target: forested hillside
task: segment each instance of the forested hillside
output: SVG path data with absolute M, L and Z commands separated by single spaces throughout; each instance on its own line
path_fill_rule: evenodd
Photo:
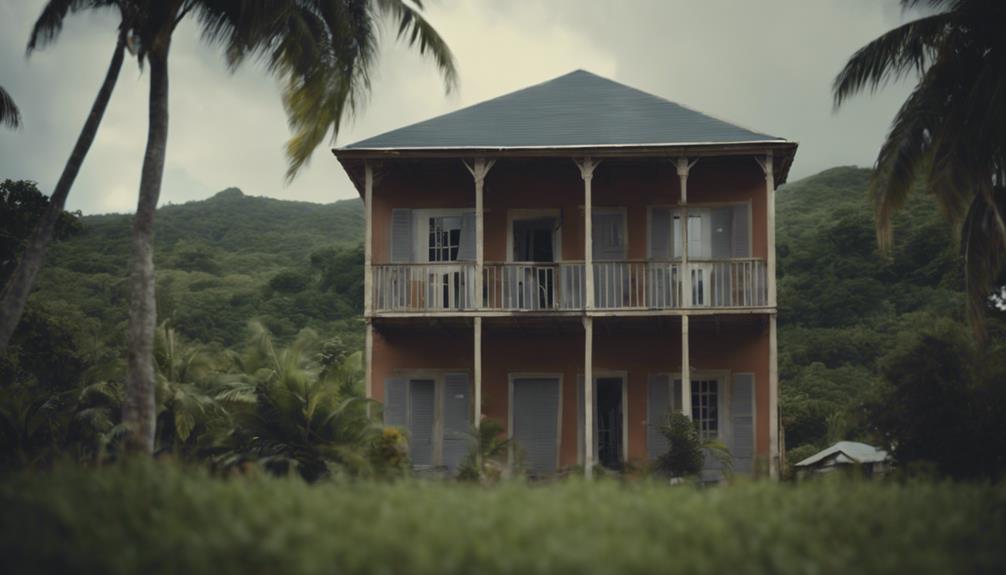
M 232 346 L 245 340 L 247 321 L 257 317 L 279 340 L 289 340 L 301 329 L 309 326 L 328 336 L 339 335 L 349 346 L 361 344 L 362 274 L 363 256 L 359 241 L 363 226 L 361 201 L 354 199 L 324 205 L 247 196 L 232 187 L 206 200 L 162 207 L 157 213 L 155 263 L 157 267 L 159 320 L 168 319 L 176 331 L 196 341 Z M 97 342 L 117 349 L 127 317 L 127 268 L 131 219 L 128 215 L 83 216 L 83 234 L 55 245 L 32 300 L 33 305 L 56 308 L 79 319 L 79 325 L 87 325 Z

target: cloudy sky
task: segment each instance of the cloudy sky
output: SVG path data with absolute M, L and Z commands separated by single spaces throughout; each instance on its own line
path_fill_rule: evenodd
M 894 0 L 533 0 L 427 0 L 428 17 L 455 52 L 460 72 L 460 90 L 447 96 L 433 65 L 398 45 L 388 33 L 370 101 L 360 117 L 345 127 L 336 144 L 344 144 L 437 115 L 582 68 L 754 129 L 801 142 L 791 180 L 837 165 L 871 165 L 890 120 L 908 89 L 900 84 L 872 97 L 860 97 L 835 114 L 830 99 L 830 81 L 856 48 L 907 19 Z M 285 159 L 281 148 L 288 136 L 277 84 L 254 64 L 229 74 L 217 49 L 203 43 L 195 26 L 188 22 L 178 29 L 171 53 L 170 135 L 161 204 L 201 199 L 232 185 L 250 194 L 322 203 L 357 195 L 327 146 L 317 149 L 311 164 L 292 184 L 284 184 Z M 36 180 L 44 192 L 50 193 L 88 111 L 112 54 L 116 21 L 113 13 L 73 17 L 56 44 L 25 59 L 23 47 L 44 0 L 0 0 L 0 82 L 20 104 L 25 126 L 18 132 L 0 130 L 0 178 Z M 135 202 L 146 130 L 147 78 L 132 61 L 126 63 L 103 124 L 69 199 L 69 208 L 95 213 L 132 211 Z

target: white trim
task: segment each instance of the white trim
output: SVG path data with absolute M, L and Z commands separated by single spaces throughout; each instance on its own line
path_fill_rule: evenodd
M 508 415 L 507 436 L 510 441 L 510 445 L 508 449 L 508 466 L 513 467 L 514 404 L 513 399 L 514 393 L 514 381 L 518 379 L 558 379 L 558 399 L 556 421 L 556 454 L 555 467 L 558 472 L 560 468 L 562 440 L 562 430 L 563 392 L 564 384 L 562 372 L 508 372 L 508 400 L 507 409 Z
M 492 146 L 410 146 L 388 147 L 355 147 L 351 145 L 332 148 L 333 153 L 346 152 L 391 151 L 409 151 L 414 150 L 433 151 L 472 150 L 495 151 L 556 149 L 579 149 L 590 150 L 610 148 L 621 148 L 680 147 L 687 148 L 701 146 L 741 146 L 762 145 L 797 144 L 798 142 L 786 139 L 769 139 L 765 140 L 751 140 L 724 142 L 709 141 L 689 142 L 634 143 L 630 144 L 603 144 L 581 145 L 577 144 L 559 145 Z
M 709 370 L 696 370 L 691 375 L 693 381 L 706 380 L 716 380 L 718 392 L 717 405 L 718 410 L 717 433 L 717 439 L 726 443 L 730 438 L 731 429 L 727 421 L 731 416 L 729 405 L 729 399 L 731 391 L 732 379 L 734 373 L 729 370 L 713 369 Z M 682 381 L 682 388 L 684 383 L 680 369 L 679 371 L 661 371 L 648 373 L 648 377 L 654 375 L 667 375 L 669 388 L 668 398 L 673 397 L 674 383 L 677 379 Z M 689 393 L 688 404 L 690 410 L 691 397 Z
M 513 225 L 514 221 L 537 219 L 545 217 L 555 217 L 558 226 L 553 235 L 553 262 L 558 263 L 563 262 L 562 253 L 562 228 L 563 220 L 561 208 L 524 209 L 520 208 L 507 209 L 507 228 L 506 232 L 507 244 L 506 263 L 514 263 L 513 254 Z
M 467 208 L 431 208 L 427 209 L 412 209 L 413 225 L 413 262 L 422 263 L 437 263 L 429 261 L 429 219 L 437 217 L 459 217 L 463 219 L 466 212 L 472 212 Z

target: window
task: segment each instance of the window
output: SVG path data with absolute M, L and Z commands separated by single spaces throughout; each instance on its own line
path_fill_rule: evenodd
M 719 427 L 719 382 L 713 378 L 703 380 L 693 380 L 691 384 L 692 416 L 698 427 L 701 439 L 705 440 L 717 438 Z
M 688 223 L 688 258 L 710 258 L 708 241 L 706 241 L 708 212 L 704 210 L 700 211 L 693 210 L 689 212 Z M 674 249 L 673 258 L 678 259 L 682 258 L 681 225 L 681 215 L 675 214 L 673 219 Z
M 403 375 L 385 380 L 384 424 L 401 427 L 408 432 L 409 458 L 415 467 L 444 467 L 454 471 L 470 450 L 470 438 L 468 434 L 472 421 L 471 389 L 468 374 L 464 372 L 425 371 L 411 375 Z
M 462 216 L 435 216 L 429 218 L 428 227 L 428 262 L 457 261 L 461 239 Z

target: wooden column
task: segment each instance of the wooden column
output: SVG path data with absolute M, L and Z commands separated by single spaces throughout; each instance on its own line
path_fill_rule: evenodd
M 584 427 L 583 434 L 584 440 L 583 444 L 584 448 L 583 459 L 584 471 L 586 479 L 592 479 L 593 471 L 593 385 L 592 360 L 593 332 L 592 317 L 584 316 L 583 321 L 585 331 L 584 366 L 584 383 L 582 391 L 584 399 Z
M 474 428 L 479 429 L 481 419 L 482 393 L 482 317 L 476 317 L 474 319 L 474 386 Z
M 365 227 L 365 274 L 364 315 L 366 324 L 365 345 L 365 392 L 367 398 L 373 398 L 373 327 L 372 323 L 373 309 L 373 275 L 372 260 L 373 240 L 372 236 L 373 216 L 373 194 L 374 180 L 373 167 L 370 162 L 364 162 L 364 179 Z
M 763 170 L 765 176 L 766 196 L 766 234 L 767 252 L 766 256 L 767 293 L 768 305 L 772 308 L 769 319 L 770 356 L 769 362 L 769 472 L 771 477 L 778 478 L 780 448 L 778 410 L 778 362 L 777 321 L 776 253 L 775 206 L 775 188 L 773 155 L 770 150 L 764 158 L 755 158 Z
M 472 167 L 465 163 L 466 167 L 473 177 L 475 185 L 476 245 L 476 259 L 474 285 L 474 309 L 483 309 L 484 299 L 483 295 L 484 269 L 484 187 L 485 179 L 496 160 L 487 160 L 479 158 L 474 161 Z
M 584 184 L 584 271 L 585 307 L 588 311 L 594 309 L 594 278 L 592 244 L 592 179 L 593 173 L 599 162 L 587 157 L 577 162 Z
M 680 187 L 679 207 L 680 213 L 681 244 L 682 248 L 681 257 L 681 302 L 683 309 L 681 328 L 681 396 L 680 400 L 681 412 L 688 417 L 692 418 L 691 399 L 691 376 L 689 338 L 689 309 L 692 305 L 692 289 L 693 285 L 688 261 L 689 249 L 688 225 L 689 221 L 688 210 L 687 181 L 690 169 L 694 165 L 689 163 L 687 158 L 678 158 L 676 164 Z

